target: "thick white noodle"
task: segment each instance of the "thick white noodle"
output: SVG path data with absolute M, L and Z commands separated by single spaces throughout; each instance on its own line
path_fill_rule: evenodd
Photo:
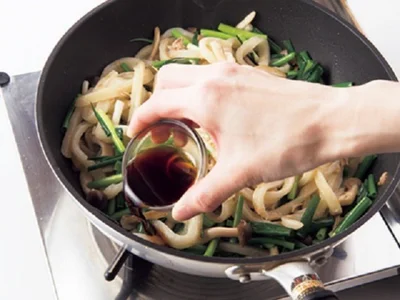
M 144 81 L 145 65 L 142 61 L 136 65 L 134 69 L 134 75 L 132 80 L 131 97 L 130 95 L 131 101 L 128 122 L 131 118 L 135 109 L 136 109 L 141 105 L 144 98 L 144 89 L 143 87 Z

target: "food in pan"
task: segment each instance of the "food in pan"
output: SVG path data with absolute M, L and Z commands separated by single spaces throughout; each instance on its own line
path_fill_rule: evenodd
M 167 64 L 210 64 L 222 61 L 228 61 L 251 66 L 280 77 L 317 83 L 323 83 L 324 68 L 303 49 L 295 49 L 290 39 L 278 44 L 252 24 L 256 14 L 252 12 L 234 27 L 221 22 L 217 29 L 171 28 L 162 33 L 156 26 L 153 39 L 135 38 L 131 43 L 148 43 L 135 56 L 119 58 L 105 67 L 98 79 L 93 82 L 83 81 L 81 92 L 72 104 L 63 125 L 66 130 L 61 149 L 62 154 L 70 160 L 79 174 L 82 189 L 90 203 L 133 234 L 158 244 L 205 256 L 233 257 L 274 255 L 319 243 L 344 231 L 364 214 L 372 204 L 377 194 L 377 179 L 369 171 L 377 156 L 373 155 L 362 158 L 348 158 L 328 163 L 306 173 L 273 182 L 268 182 L 245 188 L 225 201 L 216 211 L 196 216 L 182 224 L 173 220 L 170 213 L 132 208 L 124 199 L 121 168 L 121 160 L 129 139 L 126 135 L 127 125 L 138 107 L 150 97 L 157 71 Z M 203 129 L 198 129 L 207 147 L 211 170 L 216 160 L 216 150 L 210 136 Z M 350 87 L 352 83 L 347 82 L 334 85 L 338 87 Z

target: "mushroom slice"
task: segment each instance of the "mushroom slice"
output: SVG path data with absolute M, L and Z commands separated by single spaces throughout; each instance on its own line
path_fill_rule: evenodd
M 358 178 L 349 178 L 344 181 L 344 186 L 345 190 L 343 194 L 340 195 L 338 199 L 341 205 L 344 206 L 350 205 L 353 203 L 357 196 L 358 190 L 362 183 Z
M 130 231 L 136 228 L 137 224 L 141 222 L 141 219 L 138 217 L 134 215 L 125 215 L 121 217 L 120 223 L 123 228 Z

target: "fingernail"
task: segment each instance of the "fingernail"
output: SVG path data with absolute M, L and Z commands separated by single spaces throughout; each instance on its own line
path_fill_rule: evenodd
M 172 213 L 172 217 L 177 221 L 184 221 L 192 217 L 192 213 L 187 205 L 181 200 L 174 205 Z

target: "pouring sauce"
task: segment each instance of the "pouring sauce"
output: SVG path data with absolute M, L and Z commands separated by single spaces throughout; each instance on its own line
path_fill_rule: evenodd
M 151 207 L 170 205 L 178 201 L 187 190 L 195 181 L 197 174 L 197 168 L 185 153 L 182 151 L 170 146 L 158 146 L 160 147 L 151 148 L 138 153 L 134 159 L 127 165 L 127 183 L 131 189 L 142 202 Z

